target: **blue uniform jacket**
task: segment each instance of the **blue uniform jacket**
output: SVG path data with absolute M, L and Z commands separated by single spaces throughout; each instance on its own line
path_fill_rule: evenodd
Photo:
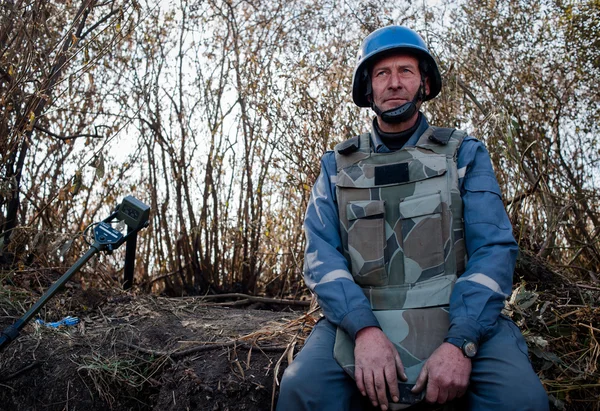
M 488 151 L 480 141 L 468 136 L 459 149 L 457 161 L 460 191 L 464 206 L 465 239 L 468 258 L 466 269 L 455 284 L 450 301 L 450 325 L 446 340 L 458 345 L 465 339 L 479 343 L 493 327 L 504 305 L 504 301 L 511 291 L 513 273 L 518 249 L 501 197 L 500 189 L 493 171 Z M 311 196 L 306 212 L 304 226 L 307 243 L 304 264 L 304 276 L 306 284 L 315 293 L 325 316 L 329 321 L 343 329 L 353 338 L 359 330 L 369 326 L 380 327 L 361 288 L 353 280 L 348 268 L 348 263 L 342 253 L 335 189 L 336 165 L 334 152 L 328 150 L 321 159 L 321 172 L 312 189 Z M 423 132 L 428 128 L 427 120 L 421 115 L 421 123 L 406 145 L 414 146 Z M 386 152 L 390 151 L 380 140 L 376 132 L 372 131 L 373 144 L 377 152 Z

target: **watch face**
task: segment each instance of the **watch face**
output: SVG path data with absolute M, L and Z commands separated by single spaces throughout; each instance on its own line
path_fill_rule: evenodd
M 474 342 L 466 341 L 463 345 L 463 349 L 464 355 L 470 358 L 473 358 L 477 353 L 477 346 Z

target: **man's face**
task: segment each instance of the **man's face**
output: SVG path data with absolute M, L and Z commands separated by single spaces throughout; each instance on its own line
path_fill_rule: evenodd
M 384 58 L 375 63 L 371 71 L 372 91 L 372 99 L 375 104 L 380 110 L 385 111 L 398 107 L 412 100 L 418 91 L 421 81 L 421 77 L 418 65 L 418 61 L 415 57 L 408 55 L 393 55 Z M 426 81 L 425 90 L 427 95 L 429 92 L 428 81 Z M 420 107 L 420 101 L 416 104 Z

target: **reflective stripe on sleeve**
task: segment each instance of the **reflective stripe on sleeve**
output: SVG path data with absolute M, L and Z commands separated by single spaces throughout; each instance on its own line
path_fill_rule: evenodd
M 312 278 L 307 277 L 305 280 L 306 284 L 309 288 L 309 289 L 313 290 L 316 285 L 325 283 L 333 281 L 340 278 L 346 278 L 352 281 L 354 281 L 350 273 L 345 270 L 337 269 L 332 271 L 325 275 L 317 282 Z
M 307 214 L 311 206 L 313 207 L 322 225 L 325 225 L 321 212 L 319 208 L 318 201 L 320 199 L 327 200 L 327 188 L 326 181 L 322 174 L 318 178 L 314 185 L 312 189 L 311 197 L 307 209 Z
M 455 282 L 470 281 L 483 285 L 488 288 L 497 293 L 502 295 L 507 299 L 508 295 L 502 292 L 502 289 L 496 281 L 490 277 L 482 273 L 475 273 L 464 277 L 466 276 L 462 276 Z

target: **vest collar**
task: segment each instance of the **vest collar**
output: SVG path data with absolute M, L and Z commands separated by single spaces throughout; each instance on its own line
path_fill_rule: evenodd
M 413 134 L 408 140 L 404 147 L 414 147 L 417 143 L 422 134 L 426 131 L 429 127 L 428 121 L 422 112 L 420 116 L 420 121 L 419 125 L 416 130 Z M 372 124 L 371 135 L 371 142 L 376 153 L 387 153 L 392 152 L 383 142 L 381 138 L 377 132 L 376 128 Z

